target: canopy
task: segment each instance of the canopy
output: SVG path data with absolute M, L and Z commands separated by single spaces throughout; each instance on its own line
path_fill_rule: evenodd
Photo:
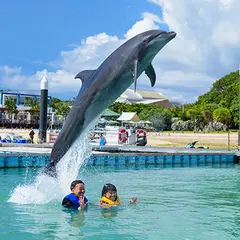
M 131 121 L 138 122 L 140 120 L 136 112 L 122 112 L 121 116 L 116 120 L 121 121 Z
M 117 117 L 121 115 L 109 109 L 106 109 L 102 112 L 101 117 L 115 117 L 116 116 Z

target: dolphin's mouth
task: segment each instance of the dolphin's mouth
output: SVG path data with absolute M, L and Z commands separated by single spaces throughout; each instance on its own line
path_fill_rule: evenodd
M 176 35 L 177 34 L 173 31 L 169 32 L 164 31 L 160 31 L 152 35 L 148 38 L 148 43 L 151 43 L 161 38 L 162 39 L 166 38 L 171 39 L 173 39 Z
M 154 39 L 163 38 L 171 38 L 171 39 L 175 37 L 176 35 L 177 34 L 173 31 L 171 32 L 162 32 L 157 35 L 157 37 L 156 35 Z
M 176 37 L 176 32 L 172 31 L 167 33 L 168 37 L 172 37 L 172 38 Z

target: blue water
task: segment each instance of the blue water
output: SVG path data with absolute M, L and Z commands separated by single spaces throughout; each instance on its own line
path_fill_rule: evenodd
M 215 166 L 163 168 L 159 167 L 119 168 L 111 167 L 107 168 L 93 167 L 84 168 L 77 176 L 85 182 L 86 190 L 86 195 L 91 203 L 86 212 L 70 212 L 62 210 L 60 197 L 48 203 L 42 204 L 20 204 L 8 202 L 16 186 L 32 183 L 40 169 L 0 169 L 0 239 L 100 239 L 176 239 L 180 240 L 199 239 L 240 239 L 240 170 L 238 165 L 213 165 Z M 99 200 L 103 185 L 110 182 L 116 185 L 122 205 L 113 211 L 104 211 L 94 204 Z M 136 205 L 129 205 L 129 200 L 136 195 L 139 199 Z M 54 188 L 53 194 L 59 190 Z

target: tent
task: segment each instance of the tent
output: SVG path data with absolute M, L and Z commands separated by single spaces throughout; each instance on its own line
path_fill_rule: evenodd
M 140 120 L 136 112 L 122 112 L 121 116 L 117 119 L 119 121 L 126 122 L 130 121 L 137 122 Z
M 121 115 L 109 109 L 106 109 L 102 112 L 101 117 L 117 117 Z

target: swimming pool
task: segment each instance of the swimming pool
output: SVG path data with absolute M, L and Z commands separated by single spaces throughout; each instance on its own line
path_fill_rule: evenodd
M 84 180 L 86 187 L 86 195 L 92 204 L 85 213 L 71 213 L 61 210 L 61 198 L 46 204 L 19 204 L 7 202 L 15 185 L 31 183 L 40 169 L 30 168 L 6 168 L 0 169 L 0 218 L 1 222 L 0 229 L 0 239 L 15 239 L 117 239 L 171 239 L 175 240 L 192 239 L 196 240 L 201 239 L 240 239 L 239 225 L 240 221 L 240 215 L 239 211 L 240 205 L 240 170 L 238 165 L 230 164 L 211 164 L 211 166 L 181 167 L 160 167 L 147 165 L 143 166 L 137 166 L 85 167 L 79 174 L 79 178 Z M 103 185 L 110 182 L 116 185 L 123 205 L 115 211 L 103 211 L 93 204 L 98 201 Z M 134 206 L 130 206 L 128 203 L 132 196 L 138 196 L 140 201 Z

